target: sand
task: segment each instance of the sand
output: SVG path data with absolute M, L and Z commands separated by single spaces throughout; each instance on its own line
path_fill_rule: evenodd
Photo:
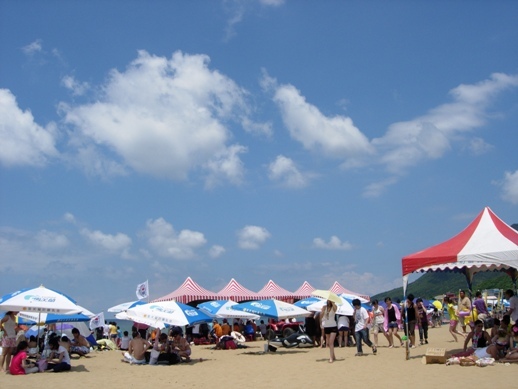
M 356 348 L 336 348 L 337 360 L 332 364 L 328 362 L 330 350 L 321 348 L 301 349 L 280 349 L 274 353 L 263 353 L 265 341 L 248 342 L 249 348 L 233 350 L 212 350 L 210 346 L 193 346 L 193 362 L 172 366 L 136 366 L 121 362 L 121 351 L 94 351 L 87 357 L 72 360 L 72 371 L 62 373 L 39 373 L 23 376 L 0 375 L 0 388 L 51 388 L 55 389 L 96 388 L 162 388 L 166 387 L 185 388 L 299 388 L 316 387 L 320 388 L 359 387 L 406 388 L 410 387 L 427 388 L 480 387 L 513 387 L 518 371 L 518 364 L 477 367 L 448 366 L 439 364 L 422 364 L 427 347 L 445 348 L 450 352 L 461 349 L 462 343 L 454 343 L 446 325 L 439 328 L 430 328 L 429 333 L 429 344 L 412 349 L 410 359 L 406 361 L 404 347 L 389 349 L 386 339 L 382 338 L 376 356 L 372 355 L 370 348 L 364 346 L 364 356 L 355 358 Z

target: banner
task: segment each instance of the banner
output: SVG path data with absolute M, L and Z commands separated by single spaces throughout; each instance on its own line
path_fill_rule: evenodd
M 138 285 L 136 291 L 136 295 L 139 300 L 146 298 L 149 296 L 149 292 L 148 281 L 146 280 L 145 282 Z

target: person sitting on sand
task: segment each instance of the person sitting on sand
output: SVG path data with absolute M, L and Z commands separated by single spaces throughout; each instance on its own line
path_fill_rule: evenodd
M 82 356 L 84 356 L 90 352 L 90 345 L 89 343 L 84 336 L 80 334 L 79 330 L 77 328 L 73 328 L 72 331 L 73 339 L 71 340 L 70 351 L 71 354 L 77 354 L 81 357 Z
M 513 363 L 518 362 L 518 324 L 515 324 L 512 328 L 512 334 L 511 345 L 509 349 L 505 355 L 501 360 L 501 362 L 508 362 Z
M 385 297 L 384 301 L 386 305 L 386 308 L 384 312 L 384 329 L 388 339 L 389 343 L 389 348 L 394 348 L 394 337 L 398 338 L 402 347 L 404 343 L 398 333 L 398 329 L 401 322 L 401 317 L 400 312 L 396 304 L 392 304 L 391 297 Z
M 28 347 L 27 354 L 29 358 L 33 358 L 38 359 L 40 355 L 36 337 L 33 335 L 31 335 L 28 342 Z
M 11 375 L 22 375 L 39 372 L 39 370 L 35 363 L 28 360 L 28 356 L 27 352 L 28 350 L 28 341 L 21 341 L 17 346 L 10 363 L 9 371 Z
M 128 351 L 122 353 L 124 358 L 121 362 L 127 362 L 131 364 L 136 364 L 140 365 L 142 364 L 146 364 L 145 354 L 150 346 L 149 342 L 141 337 L 140 333 L 137 331 L 132 332 L 133 339 L 129 342 Z
M 190 359 L 191 353 L 191 349 L 189 344 L 185 338 L 181 336 L 181 333 L 175 329 L 172 334 L 173 338 L 172 347 L 172 351 L 176 353 L 181 357 L 184 362 L 190 362 L 191 358 Z
M 59 345 L 59 337 L 52 337 L 49 342 L 51 353 L 47 360 L 48 361 L 47 370 L 51 370 L 54 372 L 58 372 L 67 371 L 71 370 L 71 364 L 70 356 L 68 352 L 64 347 Z
M 487 347 L 487 345 L 491 343 L 491 338 L 488 332 L 483 329 L 483 322 L 480 320 L 476 320 L 474 324 L 475 324 L 473 329 L 468 335 L 465 340 L 464 345 L 464 352 L 469 353 L 468 355 L 473 353 L 475 349 Z M 470 341 L 472 341 L 472 345 L 468 351 L 468 345 Z
M 120 346 L 120 350 L 127 351 L 129 347 L 129 342 L 131 341 L 131 337 L 130 339 L 129 335 L 128 331 L 124 331 L 121 339 Z
M 228 323 L 227 319 L 223 319 L 223 323 L 221 326 L 222 332 L 222 336 L 228 335 L 232 332 L 232 328 L 231 327 Z

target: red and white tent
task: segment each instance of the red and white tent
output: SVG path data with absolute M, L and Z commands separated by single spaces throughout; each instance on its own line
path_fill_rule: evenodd
M 336 280 L 329 290 L 334 293 L 337 294 L 341 294 L 352 295 L 364 298 L 365 300 L 370 301 L 370 296 L 366 295 L 363 295 L 356 292 L 351 291 L 345 288 L 339 283 Z
M 217 293 L 220 299 L 226 299 L 231 300 L 236 302 L 256 300 L 259 299 L 259 295 L 256 293 L 244 287 L 233 278 L 232 278 L 228 284 L 222 289 Z
M 304 281 L 304 283 L 294 292 L 293 293 L 295 299 L 301 299 L 309 297 L 314 290 L 316 290 L 316 288 L 315 288 L 306 281 Z
M 505 270 L 515 279 L 518 266 L 518 232 L 504 222 L 492 212 L 488 206 L 484 209 L 467 228 L 452 238 L 437 245 L 407 256 L 402 259 L 403 284 L 406 291 L 409 273 L 420 272 L 453 270 L 465 273 L 470 290 L 474 273 L 484 271 Z
M 293 303 L 294 297 L 293 293 L 281 287 L 271 280 L 269 280 L 267 284 L 257 293 L 260 297 L 260 299 L 275 299 L 280 300 L 286 302 Z
M 154 300 L 154 302 L 162 301 L 166 301 L 173 300 L 185 304 L 187 304 L 193 301 L 208 300 L 215 300 L 219 298 L 217 294 L 206 289 L 197 284 L 191 277 L 187 277 L 183 284 L 177 289 L 169 294 Z

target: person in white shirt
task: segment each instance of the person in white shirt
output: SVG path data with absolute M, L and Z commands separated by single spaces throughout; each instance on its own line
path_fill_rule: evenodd
M 377 347 L 370 341 L 368 332 L 367 327 L 369 323 L 370 319 L 368 314 L 365 308 L 361 307 L 361 303 L 359 299 L 355 299 L 351 302 L 354 308 L 355 330 L 355 337 L 357 349 L 355 356 L 363 356 L 362 343 L 362 339 L 367 346 L 371 347 L 374 355 L 378 354 L 377 353 Z
M 518 323 L 518 296 L 515 296 L 513 291 L 511 289 L 507 289 L 504 294 L 510 305 L 509 308 L 509 312 L 508 312 L 511 318 L 511 319 L 514 323 Z
M 128 330 L 123 332 L 123 336 L 121 339 L 120 346 L 120 350 L 124 350 L 124 351 L 128 350 L 129 346 L 129 343 L 131 339 L 129 336 Z

